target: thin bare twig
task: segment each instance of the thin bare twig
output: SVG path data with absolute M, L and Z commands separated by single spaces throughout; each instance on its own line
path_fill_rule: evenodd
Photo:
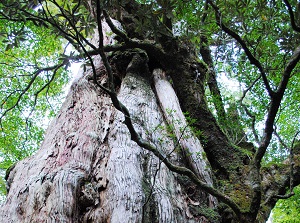
M 68 60 L 65 60 L 59 64 L 50 67 L 44 68 L 42 68 L 35 71 L 33 76 L 30 81 L 25 88 L 25 89 L 19 91 L 21 91 L 20 95 L 19 95 L 17 100 L 13 105 L 6 109 L 4 111 L 0 117 L 0 122 L 4 116 L 18 105 L 20 102 L 25 93 L 29 90 L 32 85 L 37 77 L 43 72 L 48 71 L 57 70 L 68 63 Z M 2 107 L 5 102 L 3 102 L 1 107 Z
M 254 114 L 252 114 L 250 110 L 245 106 L 247 105 L 245 105 L 241 103 L 241 104 L 244 109 L 246 113 L 251 119 L 252 120 L 251 125 L 252 132 L 254 136 L 256 143 L 259 143 L 259 139 L 255 126 L 256 122 L 256 118 Z

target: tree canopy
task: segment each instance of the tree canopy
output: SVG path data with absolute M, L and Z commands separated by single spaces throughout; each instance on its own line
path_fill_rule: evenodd
M 53 117 L 60 104 L 65 84 L 69 81 L 68 69 L 72 62 L 81 62 L 83 69 L 91 67 L 95 70 L 92 57 L 99 54 L 103 60 L 109 73 L 110 67 L 105 55 L 118 50 L 133 49 L 137 48 L 159 54 L 161 59 L 171 46 L 173 39 L 187 46 L 195 55 L 196 60 L 204 66 L 206 70 L 204 74 L 195 69 L 194 81 L 203 80 L 207 103 L 219 126 L 234 147 L 243 148 L 259 171 L 263 174 L 264 167 L 286 165 L 289 159 L 290 177 L 289 194 L 273 195 L 277 198 L 285 198 L 294 194 L 293 190 L 299 180 L 294 179 L 293 171 L 297 166 L 300 152 L 297 146 L 300 140 L 300 120 L 299 116 L 300 100 L 300 65 L 300 3 L 295 0 L 274 1 L 270 0 L 241 1 L 229 0 L 214 1 L 184 0 L 141 0 L 137 1 L 127 0 L 94 1 L 76 0 L 69 1 L 59 0 L 47 0 L 43 1 L 31 0 L 17 1 L 5 0 L 0 2 L 0 88 L 0 122 L 1 126 L 0 149 L 0 168 L 4 170 L 17 161 L 32 154 L 38 147 L 39 143 L 43 137 L 45 117 Z M 100 43 L 93 43 L 92 35 L 95 31 L 101 33 L 100 25 L 105 20 L 110 25 L 117 44 L 103 46 L 100 33 Z M 109 93 L 117 109 L 128 112 L 117 100 L 111 90 L 114 81 L 110 80 L 108 88 L 100 86 Z M 110 18 L 122 21 L 126 27 L 121 28 L 114 24 Z M 133 13 L 133 17 L 123 14 L 122 7 Z M 129 132 L 134 133 L 132 123 L 127 119 Z M 148 147 L 140 141 L 137 136 L 137 143 L 143 147 Z M 207 139 L 204 133 L 201 143 L 205 144 Z M 2 179 L 1 192 L 6 190 Z M 287 207 L 283 202 L 276 208 Z M 195 123 L 195 131 L 199 130 Z M 296 208 L 289 211 L 297 212 Z M 93 16 L 91 10 L 98 16 Z M 280 212 L 276 210 L 275 217 Z

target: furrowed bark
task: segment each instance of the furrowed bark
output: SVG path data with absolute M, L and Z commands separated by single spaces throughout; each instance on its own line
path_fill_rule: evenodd
M 142 222 L 149 222 L 155 219 L 159 222 L 195 222 L 198 217 L 209 218 L 205 213 L 189 211 L 191 207 L 205 204 L 207 200 L 193 200 L 185 191 L 184 186 L 178 180 L 179 175 L 173 173 L 153 154 L 142 149 L 131 140 L 127 127 L 123 123 L 123 115 L 112 106 L 110 97 L 92 82 L 94 76 L 90 69 L 85 75 L 74 83 L 61 111 L 48 129 L 45 140 L 37 154 L 18 163 L 10 173 L 8 179 L 10 190 L 6 204 L 1 208 L 0 219 L 10 222 L 41 222 L 45 221 L 54 222 Z M 126 76 L 123 80 L 118 95 L 119 100 L 128 108 L 135 128 L 141 136 L 145 138 L 163 154 L 168 154 L 169 159 L 180 163 L 180 156 L 173 152 L 175 145 L 164 128 L 157 129 L 158 126 L 166 126 L 163 115 L 158 107 L 158 101 L 150 86 L 149 78 L 135 69 L 128 69 Z M 102 68 L 97 69 L 98 83 L 103 84 L 107 81 Z M 205 176 L 207 181 L 212 182 L 207 173 L 201 172 Z M 211 200 L 211 208 L 215 205 Z

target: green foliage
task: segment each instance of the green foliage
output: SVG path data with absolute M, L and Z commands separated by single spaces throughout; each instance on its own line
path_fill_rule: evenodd
M 286 200 L 280 200 L 277 202 L 275 207 L 272 211 L 272 215 L 273 223 L 299 223 L 300 221 L 300 188 L 299 186 L 294 189 L 295 195 L 290 198 Z
M 224 24 L 240 36 L 252 54 L 258 59 L 265 71 L 268 80 L 272 89 L 276 91 L 281 80 L 283 71 L 291 55 L 300 42 L 299 34 L 293 31 L 290 24 L 290 18 L 285 5 L 282 1 L 236 1 L 229 0 L 225 1 L 217 1 L 216 3 L 222 14 L 221 18 Z M 207 27 L 208 32 L 204 32 L 209 38 L 209 43 L 214 43 L 215 68 L 217 73 L 225 107 L 229 108 L 232 103 L 236 103 L 241 126 L 247 135 L 248 140 L 258 144 L 264 135 L 262 130 L 270 104 L 270 98 L 263 83 L 259 69 L 250 62 L 240 44 L 234 40 L 220 28 L 212 25 L 214 18 L 209 13 L 202 28 Z M 280 138 L 274 136 L 265 157 L 265 161 L 277 160 L 279 162 L 286 158 L 289 150 L 282 143 L 290 147 L 296 132 L 300 129 L 298 117 L 298 112 L 300 104 L 299 99 L 299 65 L 297 65 L 292 74 L 279 110 L 274 126 L 277 134 Z M 228 80 L 237 87 L 228 86 Z M 296 1 L 290 3 L 296 6 Z M 229 124 L 232 124 L 231 119 L 229 119 Z M 227 79 L 224 83 L 224 75 Z M 206 12 L 210 12 L 210 7 Z M 209 100 L 212 100 L 209 95 Z
M 65 69 L 67 63 L 60 59 L 63 52 L 63 43 L 61 38 L 54 34 L 52 30 L 47 29 L 43 26 L 38 26 L 32 21 L 21 20 L 19 21 L 12 21 L 9 19 L 4 19 L 3 14 L 0 23 L 0 103 L 0 169 L 4 170 L 8 168 L 14 163 L 20 160 L 36 151 L 43 137 L 44 131 L 49 119 L 55 115 L 61 103 L 62 97 L 62 90 L 69 79 L 68 73 Z M 0 178 L 0 193 L 4 193 L 5 189 L 3 178 Z M 9 15 L 10 12 L 3 10 L 7 9 L 0 3 L 0 12 Z M 16 8 L 11 8 L 12 11 Z
M 87 1 L 79 1 L 75 0 L 71 1 L 53 0 L 41 1 L 19 1 L 5 0 L 0 3 L 0 92 L 0 169 L 4 170 L 10 167 L 14 163 L 34 153 L 42 140 L 45 129 L 51 117 L 55 115 L 61 103 L 63 95 L 62 91 L 69 78 L 67 69 L 70 65 L 70 58 L 75 54 L 65 55 L 66 48 L 70 43 L 76 50 L 80 51 L 82 46 L 87 46 L 89 43 L 86 38 L 95 28 L 95 22 L 93 17 L 89 11 Z M 5 191 L 4 182 L 0 177 L 0 193 Z

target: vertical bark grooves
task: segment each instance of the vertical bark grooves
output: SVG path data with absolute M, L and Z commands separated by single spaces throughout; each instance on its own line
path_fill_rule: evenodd
M 109 219 L 110 222 L 194 222 L 194 219 L 188 220 L 185 215 L 187 204 L 181 191 L 180 187 L 173 174 L 150 153 L 143 150 L 131 140 L 128 130 L 123 123 L 123 115 L 117 111 L 108 136 L 108 146 L 111 150 L 105 169 L 106 177 L 109 181 L 106 189 L 100 194 L 101 200 L 100 205 L 88 211 L 84 218 L 87 222 L 88 219 L 94 222 L 100 219 L 104 221 Z M 147 80 L 135 74 L 127 74 L 122 83 L 118 97 L 121 102 L 127 107 L 135 124 L 136 128 L 141 135 L 146 138 L 163 151 L 168 154 L 174 147 L 172 141 L 166 140 L 160 141 L 161 136 L 167 134 L 159 127 L 164 125 L 163 117 L 160 111 L 154 94 Z M 98 172 L 101 167 L 94 170 Z
M 7 222 L 131 222 L 196 222 L 200 215 L 191 212 L 191 204 L 198 208 L 199 202 L 206 203 L 206 201 L 191 200 L 178 180 L 178 176 L 170 171 L 153 155 L 143 150 L 132 141 L 127 128 L 123 123 L 123 116 L 113 108 L 109 97 L 89 81 L 91 75 L 89 71 L 73 84 L 60 112 L 49 127 L 40 149 L 35 155 L 19 162 L 10 173 L 8 180 L 11 184 L 7 200 L 0 212 L 0 222 Z M 159 107 L 157 99 L 150 86 L 149 80 L 130 72 L 123 80 L 118 97 L 127 107 L 131 113 L 134 124 L 140 134 L 163 152 L 170 155 L 170 159 L 176 162 L 181 162 L 176 153 L 172 153 L 175 147 L 173 140 L 168 135 L 163 115 Z M 207 181 L 211 181 L 209 174 L 205 172 L 204 177 Z M 203 165 L 202 161 L 198 160 L 198 165 Z
M 109 98 L 104 95 L 99 96 L 93 87 L 88 83 L 87 79 L 83 78 L 72 85 L 72 89 L 63 105 L 62 109 L 55 120 L 51 124 L 48 129 L 44 140 L 39 151 L 33 156 L 26 159 L 18 163 L 9 177 L 12 182 L 10 190 L 6 202 L 1 210 L 0 217 L 4 222 L 45 222 L 46 220 L 50 222 L 64 222 L 77 221 L 80 205 L 77 201 L 82 183 L 88 180 L 90 174 L 95 151 L 101 148 L 101 144 L 107 133 L 109 125 L 108 124 L 112 113 L 111 104 Z
M 210 163 L 214 169 L 218 171 L 217 175 L 228 178 L 230 172 L 243 163 L 242 161 L 243 157 L 240 151 L 231 146 L 230 143 L 225 135 L 217 124 L 215 119 L 209 110 L 205 100 L 204 89 L 201 83 L 195 82 L 195 78 L 191 74 L 192 72 L 189 67 L 182 65 L 185 62 L 177 62 L 177 64 L 171 72 L 170 70 L 170 75 L 172 78 L 175 90 L 177 94 L 181 107 L 183 111 L 188 111 L 191 117 L 197 120 L 194 124 L 195 127 L 203 132 L 202 136 L 204 144 L 204 148 Z M 205 75 L 204 71 L 200 71 L 201 75 Z
M 185 120 L 185 117 L 181 110 L 180 105 L 175 92 L 170 83 L 166 79 L 165 75 L 159 68 L 153 71 L 155 89 L 160 103 L 160 106 L 168 123 L 172 128 L 175 134 L 181 148 L 192 170 L 205 182 L 209 185 L 213 186 L 212 175 L 209 167 L 208 160 L 206 159 L 204 150 L 200 142 L 193 133 L 188 124 Z M 214 207 L 216 203 L 216 199 L 210 196 L 210 202 L 212 207 Z

